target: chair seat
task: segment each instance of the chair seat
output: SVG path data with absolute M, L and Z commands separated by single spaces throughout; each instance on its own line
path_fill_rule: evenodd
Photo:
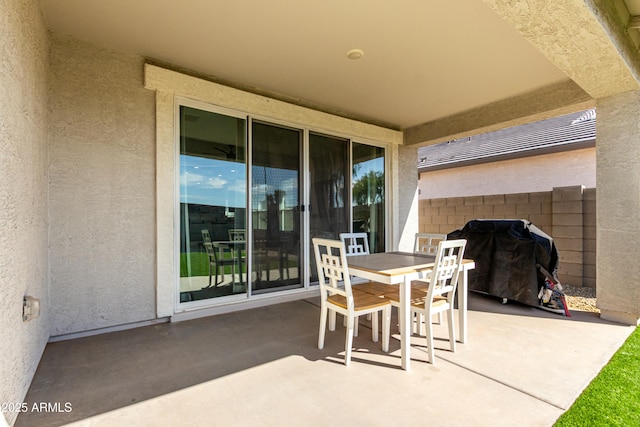
M 384 294 L 394 289 L 394 285 L 388 285 L 381 283 L 373 281 L 368 282 L 353 284 L 352 282 L 353 289 L 359 291 L 363 292 L 380 297 L 384 296 Z
M 428 280 L 413 280 L 411 283 L 411 289 L 414 290 L 419 290 L 424 292 L 428 292 L 429 286 L 430 284 Z
M 374 295 L 358 291 L 354 289 L 352 293 L 354 300 L 354 307 L 355 311 L 362 311 L 384 306 L 390 304 L 390 301 Z M 327 301 L 346 310 L 347 308 L 347 301 L 345 296 L 341 295 L 332 295 L 327 298 Z
M 428 293 L 419 289 L 411 289 L 411 298 L 410 302 L 411 306 L 418 308 L 424 308 Z M 384 297 L 392 301 L 392 304 L 397 305 L 400 301 L 400 297 L 399 288 L 385 294 Z M 433 308 L 443 305 L 447 303 L 447 297 L 440 295 L 434 296 L 432 304 Z

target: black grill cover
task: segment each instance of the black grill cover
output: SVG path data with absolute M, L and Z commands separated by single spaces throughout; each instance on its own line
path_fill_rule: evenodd
M 539 306 L 538 292 L 545 286 L 545 276 L 538 267 L 539 264 L 557 279 L 558 254 L 552 239 L 527 220 L 472 220 L 461 229 L 448 234 L 448 239 L 467 239 L 467 244 L 464 257 L 475 260 L 476 268 L 469 271 L 469 289 L 534 306 Z

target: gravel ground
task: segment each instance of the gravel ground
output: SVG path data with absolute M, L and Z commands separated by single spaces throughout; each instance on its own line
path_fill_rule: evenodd
M 570 310 L 576 310 L 600 313 L 600 310 L 596 306 L 596 294 L 595 289 L 587 287 L 575 287 L 567 285 L 562 285 L 566 300 Z

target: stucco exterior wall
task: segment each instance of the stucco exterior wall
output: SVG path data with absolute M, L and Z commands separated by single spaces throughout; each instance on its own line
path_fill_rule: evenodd
M 87 44 L 66 36 L 52 35 L 50 66 L 50 244 L 52 317 L 50 333 L 55 336 L 142 321 L 155 318 L 155 118 L 154 94 L 143 87 L 143 59 Z
M 430 199 L 434 198 L 479 196 L 489 194 L 502 194 L 550 191 L 555 187 L 582 185 L 588 188 L 596 188 L 596 152 L 594 147 L 572 151 L 473 165 L 422 173 L 419 180 L 420 199 Z
M 597 128 L 598 140 L 597 151 L 598 155 L 597 176 L 598 181 L 597 220 L 596 232 L 597 240 L 597 273 L 598 279 L 597 298 L 602 318 L 633 324 L 640 324 L 640 286 L 638 286 L 640 248 L 638 244 L 640 233 L 640 90 L 599 100 Z
M 0 7 L 0 344 L 0 403 L 21 402 L 27 391 L 49 336 L 49 310 L 47 246 L 47 163 L 46 146 L 47 56 L 49 41 L 38 2 L 29 0 L 0 0 Z M 22 322 L 22 304 L 24 295 L 31 295 L 41 300 L 41 316 L 28 322 Z M 8 423 L 13 423 L 18 413 L 2 413 Z
M 395 202 L 398 206 L 397 223 L 400 228 L 395 234 L 399 239 L 397 247 L 394 243 L 394 249 L 411 252 L 413 251 L 415 240 L 415 235 L 418 231 L 419 225 L 418 183 L 416 179 L 417 173 L 415 167 L 417 162 L 418 152 L 417 148 L 400 146 L 398 149 L 398 156 L 397 167 L 398 175 L 395 181 L 398 184 L 393 193 L 397 199 Z

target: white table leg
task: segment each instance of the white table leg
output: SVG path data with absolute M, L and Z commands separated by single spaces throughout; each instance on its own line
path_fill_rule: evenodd
M 411 281 L 407 275 L 404 280 L 400 285 L 400 298 L 399 317 L 401 336 L 401 365 L 403 369 L 408 371 L 410 368 L 410 337 L 411 333 L 410 310 L 410 285 Z
M 460 271 L 461 276 L 458 281 L 457 298 L 458 303 L 459 333 L 459 337 L 458 342 L 465 343 L 467 339 L 467 307 L 468 285 L 468 279 L 467 269 L 463 267 L 461 273 Z

